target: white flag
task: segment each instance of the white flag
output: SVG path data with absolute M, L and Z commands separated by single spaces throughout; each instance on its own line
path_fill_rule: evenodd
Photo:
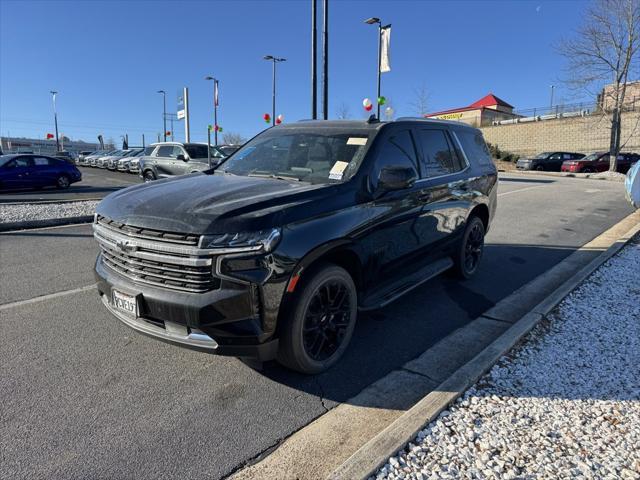
M 219 106 L 219 95 L 218 84 L 218 80 L 215 80 L 214 85 L 214 106 Z
M 391 71 L 390 62 L 390 42 L 391 26 L 381 29 L 381 55 L 380 72 L 385 73 Z

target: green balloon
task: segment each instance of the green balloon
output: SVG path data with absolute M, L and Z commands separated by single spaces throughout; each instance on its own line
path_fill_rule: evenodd
M 377 100 L 379 105 L 384 105 L 386 102 L 386 98 L 383 96 L 379 96 Z
M 219 127 L 218 130 L 220 132 L 224 131 L 223 130 L 222 127 Z

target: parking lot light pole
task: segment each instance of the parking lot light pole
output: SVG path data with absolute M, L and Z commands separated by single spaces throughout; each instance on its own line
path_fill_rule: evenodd
M 550 86 L 551 91 L 550 100 L 550 114 L 553 109 L 554 92 L 555 86 L 553 85 Z
M 163 95 L 163 132 L 164 142 L 168 141 L 167 140 L 167 136 L 166 131 L 167 133 L 166 122 L 166 93 L 164 90 L 160 90 L 156 92 Z
M 272 125 L 275 125 L 276 119 L 276 62 L 283 62 L 287 60 L 284 58 L 279 58 L 271 55 L 267 55 L 262 58 L 268 61 L 272 61 L 273 65 L 272 82 L 272 115 L 271 119 L 272 121 Z
M 53 95 L 52 96 L 54 115 L 55 132 L 56 138 L 56 151 L 60 152 L 60 147 L 58 131 L 57 117 L 56 100 L 57 91 L 51 91 L 49 92 Z
M 214 121 L 213 125 L 214 133 L 214 143 L 217 147 L 218 143 L 218 134 L 217 117 L 218 97 L 217 99 L 218 80 L 211 76 L 205 76 L 205 80 L 213 81 L 213 95 L 214 117 Z
M 372 25 L 377 23 L 378 27 L 378 49 L 377 88 L 377 95 L 376 99 L 377 107 L 377 118 L 380 119 L 380 108 L 381 106 L 378 100 L 381 94 L 381 56 L 382 28 L 382 24 L 380 19 L 376 17 L 372 17 L 365 20 L 364 23 Z

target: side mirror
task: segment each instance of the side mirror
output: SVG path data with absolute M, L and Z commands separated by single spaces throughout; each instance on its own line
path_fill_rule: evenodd
M 180 160 L 186 162 L 187 160 L 187 159 L 184 154 L 178 154 L 176 158 L 178 160 Z
M 416 173 L 413 168 L 401 166 L 384 166 L 380 172 L 378 180 L 378 189 L 385 191 L 391 191 L 409 188 L 414 184 L 417 179 Z

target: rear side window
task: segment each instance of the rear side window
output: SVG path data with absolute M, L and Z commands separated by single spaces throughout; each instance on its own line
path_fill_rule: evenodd
M 34 163 L 37 167 L 38 165 L 42 166 L 46 166 L 51 164 L 52 162 L 48 161 L 50 160 L 44 157 L 34 157 Z
M 418 174 L 418 164 L 413 141 L 409 130 L 402 130 L 392 134 L 386 139 L 381 147 L 380 152 L 377 158 L 374 170 L 372 173 L 373 179 L 377 181 L 379 174 L 383 167 L 388 166 L 394 166 L 411 167 L 416 173 L 416 177 Z
M 167 146 L 163 146 L 159 147 L 158 152 L 157 150 L 156 156 L 161 157 L 171 157 L 173 154 L 174 147 L 171 145 Z
M 149 146 L 144 149 L 143 154 L 144 155 L 146 156 L 151 155 L 151 154 L 154 150 L 157 147 L 153 146 Z
M 481 133 L 473 130 L 463 129 L 465 130 L 457 130 L 456 135 L 460 142 L 467 158 L 471 161 L 472 159 L 482 165 L 492 165 L 492 160 L 491 155 L 484 139 Z
M 422 150 L 422 176 L 427 178 L 440 176 L 454 173 L 461 170 L 461 164 L 448 139 L 445 131 L 438 129 L 422 129 L 418 131 L 419 143 Z

